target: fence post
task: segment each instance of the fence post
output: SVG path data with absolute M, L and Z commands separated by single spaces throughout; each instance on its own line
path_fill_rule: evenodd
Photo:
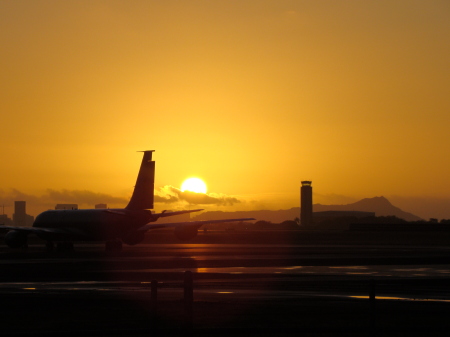
M 153 313 L 156 313 L 157 309 L 157 295 L 158 281 L 156 280 L 152 280 L 151 283 L 151 309 Z
M 152 314 L 152 318 L 156 318 L 156 314 L 158 307 L 157 301 L 158 297 L 158 281 L 154 280 L 153 279 L 150 285 L 150 309 Z
M 192 329 L 193 327 L 193 279 L 192 272 L 190 271 L 185 271 L 184 278 L 184 302 L 185 316 L 185 320 L 186 328 L 188 329 Z
M 151 325 L 151 329 L 157 329 L 157 295 L 158 281 L 156 280 L 152 280 L 151 283 L 150 305 L 150 311 L 151 317 L 150 321 Z
M 370 326 L 371 332 L 374 336 L 375 332 L 376 326 L 376 283 L 374 279 L 371 279 L 370 282 L 369 298 L 370 308 Z

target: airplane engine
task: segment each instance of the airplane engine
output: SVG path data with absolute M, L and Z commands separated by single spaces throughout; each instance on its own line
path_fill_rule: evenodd
M 199 226 L 177 226 L 179 227 L 175 227 L 174 233 L 175 235 L 179 240 L 186 241 L 190 240 L 197 236 Z
M 135 231 L 137 232 L 131 232 L 124 236 L 122 239 L 123 242 L 128 245 L 135 245 L 142 242 L 144 240 L 145 234 L 144 232 L 139 232 Z
M 25 246 L 27 243 L 27 234 L 23 232 L 19 231 L 11 230 L 5 236 L 5 243 L 11 248 L 19 248 Z

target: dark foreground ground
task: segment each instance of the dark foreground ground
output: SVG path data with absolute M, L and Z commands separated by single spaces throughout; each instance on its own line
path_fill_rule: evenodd
M 3 318 L 2 335 L 93 336 L 118 336 L 122 335 L 139 336 L 158 334 L 167 336 L 191 334 L 201 336 L 217 335 L 250 336 L 292 336 L 301 334 L 307 336 L 374 336 L 422 336 L 426 335 L 439 336 L 448 335 L 449 327 L 448 316 L 450 312 L 448 303 L 412 302 L 389 300 L 376 302 L 376 312 L 371 308 L 367 300 L 334 298 L 317 298 L 262 300 L 235 299 L 223 301 L 194 301 L 192 331 L 188 328 L 184 319 L 183 303 L 179 300 L 163 301 L 158 302 L 157 315 L 154 319 L 149 309 L 149 303 L 145 298 L 131 299 L 127 296 L 109 295 L 80 295 L 75 296 L 61 295 L 39 295 L 3 296 Z
M 450 262 L 449 246 L 440 235 L 433 243 L 432 237 L 415 236 L 412 241 L 380 242 L 365 234 L 359 237 L 338 233 L 320 234 L 310 233 L 307 242 L 279 241 L 281 233 L 272 233 L 272 242 L 265 234 L 250 244 L 239 242 L 244 237 L 236 237 L 232 243 L 229 237 L 210 233 L 208 237 L 199 237 L 200 242 L 188 245 L 175 245 L 167 234 L 158 234 L 148 239 L 159 243 L 127 247 L 120 253 L 105 253 L 101 245 L 83 245 L 71 254 L 45 253 L 41 247 L 32 245 L 28 251 L 11 251 L 0 245 L 0 311 L 1 333 L 6 336 L 150 336 L 212 336 L 401 336 L 448 335 L 450 324 Z M 183 279 L 185 270 L 192 270 L 194 281 L 194 299 L 190 317 L 183 300 Z M 156 307 L 152 306 L 150 287 L 150 280 L 159 280 Z M 375 291 L 375 300 L 369 300 L 369 295 Z

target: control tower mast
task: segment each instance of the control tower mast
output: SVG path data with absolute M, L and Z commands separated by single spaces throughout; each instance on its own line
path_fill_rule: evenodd
M 308 226 L 312 225 L 313 221 L 313 217 L 312 188 L 311 183 L 312 185 L 312 181 L 301 181 L 302 186 L 301 187 L 301 206 L 300 204 L 301 210 L 300 218 L 301 220 L 301 226 Z

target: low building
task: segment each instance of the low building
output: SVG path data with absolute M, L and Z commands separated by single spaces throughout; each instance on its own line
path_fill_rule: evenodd
M 0 225 L 8 226 L 12 226 L 13 224 L 12 220 L 9 218 L 8 217 L 6 214 L 2 214 L 1 216 L 0 214 Z
M 55 210 L 78 210 L 78 205 L 76 204 L 58 204 L 55 206 Z

